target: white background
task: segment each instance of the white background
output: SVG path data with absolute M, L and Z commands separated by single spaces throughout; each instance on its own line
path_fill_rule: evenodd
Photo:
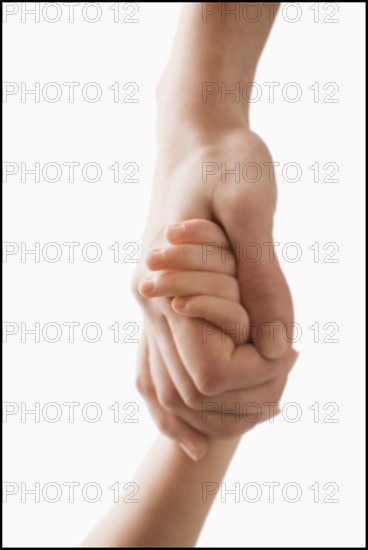
M 40 82 L 40 101 L 19 92 L 6 97 L 4 159 L 20 169 L 4 183 L 5 212 L 4 239 L 20 249 L 4 263 L 5 285 L 4 320 L 19 330 L 4 344 L 4 402 L 16 403 L 4 426 L 4 480 L 19 489 L 4 505 L 4 546 L 73 546 L 79 543 L 114 500 L 110 485 L 128 483 L 158 432 L 133 384 L 137 343 L 122 342 L 132 330 L 126 323 L 141 324 L 141 314 L 130 293 L 129 283 L 136 265 L 122 260 L 134 249 L 125 243 L 139 243 L 148 205 L 155 155 L 155 87 L 171 47 L 181 4 L 140 3 L 135 23 L 124 22 L 135 7 L 120 4 L 119 21 L 115 23 L 111 3 L 101 4 L 101 19 L 95 23 L 86 22 L 81 5 L 75 7 L 75 23 L 69 22 L 68 8 L 58 3 L 61 19 L 54 24 L 47 21 L 58 16 L 55 7 L 42 12 L 38 24 L 31 14 L 22 22 L 21 4 L 5 4 L 7 10 L 19 9 L 4 25 L 4 80 L 31 88 Z M 255 482 L 261 491 L 258 502 L 248 502 L 255 497 L 255 484 L 246 497 L 222 494 L 213 507 L 199 541 L 198 546 L 344 547 L 363 546 L 363 384 L 364 380 L 363 261 L 363 101 L 364 3 L 324 4 L 305 3 L 287 7 L 278 17 L 255 77 L 263 95 L 251 107 L 252 125 L 269 146 L 278 167 L 279 198 L 275 238 L 280 243 L 279 256 L 291 287 L 302 336 L 294 346 L 302 352 L 283 397 L 283 404 L 296 402 L 302 415 L 298 422 L 291 422 L 297 409 L 287 407 L 274 424 L 263 424 L 245 436 L 225 479 L 227 489 Z M 69 181 L 65 167 L 60 181 L 52 183 L 26 174 L 22 183 L 20 165 L 79 162 L 74 183 Z M 119 161 L 124 178 L 128 173 L 124 163 L 133 162 L 139 165 L 138 182 L 114 182 L 110 166 Z M 102 178 L 93 184 L 82 177 L 81 167 L 90 161 L 101 165 Z M 84 501 L 81 488 L 90 481 L 101 486 L 102 497 L 96 504 Z M 88 82 L 97 82 L 102 89 L 102 98 L 94 104 L 83 98 L 81 90 Z M 96 401 L 102 409 L 102 419 L 94 424 L 82 417 L 83 405 Z M 96 344 L 82 338 L 82 327 L 89 322 L 98 323 L 103 336 Z M 101 260 L 93 264 L 82 256 L 83 245 L 96 241 L 102 250 Z M 59 83 L 63 96 L 54 103 L 44 99 L 41 92 L 49 81 Z M 58 503 L 46 502 L 55 494 L 51 488 L 45 500 L 41 489 L 50 481 L 64 489 Z M 302 258 L 292 263 L 282 251 L 285 243 L 297 242 Z M 63 329 L 59 342 L 49 343 L 55 332 L 42 334 L 42 328 L 52 321 Z M 132 89 L 122 89 L 126 82 L 138 83 L 137 104 L 121 101 Z M 283 165 L 297 162 L 302 172 L 299 181 L 291 182 L 292 171 L 283 174 Z M 22 321 L 29 328 L 40 322 L 40 343 L 20 329 Z M 41 406 L 40 422 L 32 415 L 20 416 L 21 407 L 34 408 L 36 401 Z M 40 242 L 40 262 L 31 255 L 21 256 L 21 246 L 33 247 Z M 28 489 L 41 484 L 40 503 L 20 489 L 22 481 Z M 42 409 L 46 403 L 56 402 L 63 412 L 59 422 L 49 422 L 56 409 Z M 63 256 L 55 263 L 48 261 L 56 249 L 44 247 L 49 242 L 59 243 Z M 334 182 L 323 181 L 331 170 L 322 168 L 329 161 L 339 166 Z M 302 491 L 297 503 L 288 502 L 295 494 L 292 486 L 283 498 L 282 489 L 291 482 Z M 292 103 L 293 89 L 283 87 L 295 81 L 303 93 L 299 101 Z M 74 503 L 70 503 L 65 482 L 78 482 Z M 69 262 L 66 242 L 78 242 L 74 263 Z M 66 402 L 78 402 L 74 423 L 69 422 Z M 77 321 L 74 344 L 69 342 L 66 322 Z M 339 86 L 333 102 L 323 101 L 334 88 L 322 89 L 330 81 Z M 65 82 L 79 82 L 72 104 Z M 272 504 L 265 481 L 279 483 Z M 115 103 L 109 86 L 120 82 L 120 101 Z M 123 410 L 125 403 L 136 403 L 135 423 L 127 423 L 132 407 Z M 274 102 L 270 102 L 266 82 L 277 82 Z M 120 421 L 114 424 L 111 404 L 120 402 Z M 120 260 L 115 264 L 111 244 L 119 242 Z M 326 502 L 334 487 L 325 483 L 337 483 L 336 502 Z M 316 183 L 310 166 L 319 163 L 321 175 Z M 113 323 L 120 325 L 120 343 L 114 343 Z M 322 249 L 330 242 L 338 244 L 338 252 L 327 261 L 334 248 Z M 335 342 L 327 342 L 334 326 L 338 324 Z M 319 483 L 319 503 L 310 486 Z M 309 247 L 318 242 L 319 258 Z M 92 6 L 86 16 L 93 20 L 96 12 Z M 319 97 L 309 88 L 317 82 Z M 296 249 L 286 248 L 292 258 Z

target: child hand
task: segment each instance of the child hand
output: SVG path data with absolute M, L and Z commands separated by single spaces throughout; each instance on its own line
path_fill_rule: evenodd
M 249 318 L 239 299 L 239 288 L 236 276 L 236 266 L 235 257 L 230 248 L 225 234 L 219 226 L 213 222 L 201 220 L 201 232 L 198 231 L 198 223 L 195 219 L 186 223 L 185 233 L 181 233 L 179 224 L 174 230 L 170 228 L 165 235 L 170 244 L 165 248 L 151 250 L 147 257 L 147 265 L 151 271 L 160 271 L 160 276 L 155 279 L 154 287 L 147 297 L 166 297 L 171 299 L 171 307 L 177 313 L 183 316 L 202 319 L 214 325 L 233 339 L 237 345 L 246 342 L 249 323 Z M 141 287 L 144 293 L 144 283 Z

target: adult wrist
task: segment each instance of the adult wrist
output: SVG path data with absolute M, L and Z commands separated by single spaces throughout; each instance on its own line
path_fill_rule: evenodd
M 191 146 L 195 144 L 214 142 L 230 132 L 239 131 L 249 132 L 248 106 L 241 102 L 223 102 L 219 99 L 212 97 L 209 101 L 199 96 L 198 90 L 193 93 L 187 90 L 175 91 L 169 88 L 157 96 L 157 132 L 159 144 L 170 144 L 175 145 L 180 142 L 184 148 L 186 142 Z M 170 102 L 167 96 L 171 96 Z

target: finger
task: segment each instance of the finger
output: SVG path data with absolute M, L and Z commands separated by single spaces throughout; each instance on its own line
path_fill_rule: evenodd
M 253 341 L 263 357 L 271 359 L 281 357 L 290 350 L 293 336 L 292 332 L 293 320 L 292 304 L 290 291 L 277 260 L 272 264 L 264 266 L 258 266 L 252 270 L 243 262 L 239 264 L 238 277 L 242 302 L 247 309 L 252 323 Z
M 293 319 L 293 309 L 290 291 L 275 254 L 272 236 L 272 218 L 273 212 L 268 211 L 259 199 L 252 201 L 248 193 L 228 198 L 227 204 L 225 194 L 218 215 L 227 232 L 231 244 L 236 254 L 241 301 L 247 311 L 254 326 L 254 334 L 253 339 L 258 350 L 264 357 L 272 359 L 283 356 L 291 347 L 291 341 L 290 334 L 286 335 L 287 327 L 291 326 Z
M 210 437 L 236 437 L 248 431 L 258 423 L 271 420 L 280 413 L 280 398 L 287 382 L 288 368 L 285 368 L 276 378 L 265 384 L 239 392 L 229 392 L 217 397 L 204 399 L 201 411 L 180 410 L 181 417 L 202 433 L 206 433 Z
M 222 331 L 210 324 L 196 319 L 189 319 L 173 314 L 167 317 L 174 340 L 183 364 L 201 395 L 214 396 L 230 390 L 251 387 L 264 383 L 274 378 L 283 366 L 294 359 L 294 351 L 279 359 L 273 360 L 264 359 L 252 344 L 245 344 L 235 347 L 234 342 L 229 338 L 224 339 Z
M 224 252 L 224 248 L 216 243 L 210 244 L 205 243 L 201 244 L 187 244 L 175 245 L 165 248 L 151 250 L 148 254 L 147 259 L 147 266 L 151 271 L 174 270 L 211 271 L 231 275 L 235 275 L 236 271 L 235 256 L 228 251 Z
M 189 419 L 191 423 L 198 430 L 200 430 L 210 438 L 227 438 L 238 437 L 249 431 L 257 424 L 271 419 L 279 413 L 279 409 L 277 405 L 274 406 L 272 402 L 268 407 L 256 407 L 252 402 L 244 404 L 243 408 L 239 407 L 239 412 L 234 414 L 227 413 L 221 407 L 218 411 L 213 403 L 206 403 L 206 407 L 203 412 L 189 411 L 183 412 L 183 416 L 188 423 Z M 190 418 L 186 418 L 187 414 Z
M 158 401 L 155 388 L 151 376 L 149 362 L 153 356 L 154 362 L 157 358 L 154 350 L 145 343 L 139 358 L 139 373 L 137 381 L 137 385 L 139 390 L 142 394 L 155 421 L 161 432 L 168 437 L 178 442 L 186 453 L 194 460 L 198 460 L 204 457 L 207 451 L 208 445 L 206 436 L 198 432 L 181 419 L 168 413 L 163 409 Z
M 238 437 L 252 429 L 255 425 L 265 421 L 271 421 L 280 411 L 279 407 L 272 402 L 268 406 L 258 407 L 255 403 L 249 402 L 238 408 L 238 412 L 232 413 L 226 412 L 224 407 L 217 408 L 214 403 L 209 402 L 205 404 L 205 408 L 202 412 L 192 411 L 185 411 L 182 415 L 186 422 L 190 421 L 192 426 L 204 433 L 210 438 L 227 438 Z
M 249 338 L 249 318 L 245 310 L 241 304 L 213 296 L 201 296 L 176 297 L 172 300 L 171 304 L 174 311 L 179 314 L 187 317 L 200 318 L 204 319 L 221 329 L 221 331 L 227 334 L 233 339 L 236 344 L 240 344 L 246 342 Z
M 200 396 L 195 407 L 191 410 L 206 412 L 208 408 L 211 414 L 239 414 L 247 407 L 247 403 L 251 402 L 256 408 L 269 407 L 273 404 L 276 408 L 279 402 L 275 401 L 275 395 L 279 398 L 281 394 L 274 390 L 279 388 L 279 382 L 285 383 L 291 369 L 296 361 L 297 357 L 294 353 L 290 356 L 288 361 L 284 361 L 276 376 L 269 381 L 261 384 L 246 388 L 226 391 L 218 395 L 210 396 Z M 180 403 L 176 410 L 176 414 L 181 416 L 183 411 Z M 252 406 L 246 413 L 252 413 Z
M 176 224 L 168 226 L 166 233 L 166 239 L 173 244 L 181 244 L 185 243 L 194 244 L 214 244 L 227 250 L 231 250 L 226 234 L 218 224 L 209 220 L 201 219 L 192 219 Z
M 145 277 L 139 284 L 139 291 L 143 297 L 167 297 L 193 295 L 211 295 L 239 302 L 239 289 L 238 284 L 235 278 L 225 274 L 217 273 L 194 271 L 187 272 L 183 271 L 173 272 L 162 272 L 154 278 L 152 277 Z
M 182 362 L 165 316 L 162 316 L 152 324 L 152 331 L 166 369 L 167 373 L 171 380 L 174 387 L 185 405 L 190 408 L 196 409 L 201 397 L 195 385 Z M 163 404 L 166 409 L 174 414 L 177 412 L 176 401 L 171 391 L 169 392 L 164 391 L 162 397 Z M 171 312 L 170 302 L 165 299 L 160 299 L 160 309 L 166 316 L 167 312 Z

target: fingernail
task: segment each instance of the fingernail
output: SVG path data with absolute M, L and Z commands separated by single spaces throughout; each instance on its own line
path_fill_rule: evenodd
M 141 281 L 139 285 L 139 289 L 141 293 L 145 294 L 149 294 L 154 290 L 155 286 L 155 279 L 154 279 L 150 277 L 147 277 Z
M 184 298 L 180 297 L 176 297 L 174 300 L 174 304 L 173 304 L 175 309 L 183 310 L 185 307 L 187 302 Z
M 155 249 L 151 250 L 148 257 L 149 263 L 151 265 L 157 265 L 161 263 L 163 256 L 163 251 L 160 249 Z
M 290 340 L 287 339 L 287 333 L 284 326 L 283 322 L 279 321 L 275 322 L 277 323 L 275 332 L 274 336 L 275 342 L 275 346 L 278 350 L 280 354 L 285 354 L 290 348 Z
M 196 450 L 187 444 L 185 443 L 179 442 L 179 445 L 182 449 L 192 460 L 197 461 L 199 457 L 198 456 Z
M 170 225 L 168 228 L 170 239 L 171 237 L 174 241 L 175 240 L 179 239 L 182 234 L 184 233 L 185 229 L 185 225 L 183 224 L 173 224 L 175 225 Z
M 262 345 L 262 350 L 261 352 L 264 357 L 271 360 L 280 359 L 284 356 L 287 355 L 290 350 L 290 341 L 287 340 L 284 334 L 284 324 L 280 321 L 266 322 L 262 326 L 260 341 Z

